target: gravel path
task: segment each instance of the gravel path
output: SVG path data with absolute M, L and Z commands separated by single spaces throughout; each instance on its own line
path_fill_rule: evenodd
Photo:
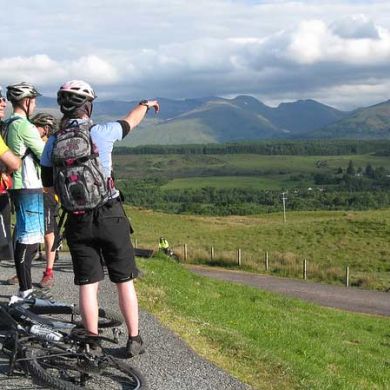
M 234 271 L 194 265 L 186 265 L 186 267 L 195 273 L 217 279 L 235 282 L 252 286 L 257 288 L 279 293 L 295 297 L 322 305 L 345 310 L 386 316 L 390 316 L 390 293 L 337 286 L 271 276 L 238 271 Z
M 147 382 L 147 390 L 240 390 L 251 389 L 209 362 L 200 357 L 186 344 L 173 333 L 161 325 L 158 320 L 148 313 L 141 310 L 140 317 L 140 327 L 147 349 L 145 353 L 127 361 L 143 374 Z M 69 257 L 62 253 L 55 267 L 55 285 L 52 290 L 53 295 L 55 299 L 71 303 L 77 303 L 78 295 L 78 289 L 73 283 L 73 274 Z M 30 380 L 22 375 L 7 377 L 8 363 L 0 353 L 0 386 L 4 389 L 35 389 L 40 388 L 31 384 Z M 1 261 L 0 266 L 0 282 L 1 286 L 0 301 L 8 301 L 9 296 L 16 292 L 17 286 L 9 286 L 5 284 L 6 279 L 14 274 L 14 267 L 12 262 Z M 117 296 L 115 288 L 106 277 L 102 283 L 99 297 L 101 307 L 117 308 Z M 126 333 L 123 328 L 123 332 L 120 342 L 120 346 L 109 346 L 109 350 L 113 355 L 124 358 L 124 352 L 123 347 L 126 341 Z M 32 271 L 34 282 L 39 282 L 44 266 L 43 262 L 35 262 Z

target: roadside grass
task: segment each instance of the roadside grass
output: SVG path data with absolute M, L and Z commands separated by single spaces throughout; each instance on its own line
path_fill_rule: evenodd
M 187 262 L 233 268 L 238 268 L 237 249 L 241 249 L 241 269 L 253 272 L 266 273 L 297 278 L 302 278 L 302 260 L 307 259 L 307 273 L 308 279 L 330 283 L 343 284 L 345 276 L 345 267 L 350 266 L 351 285 L 386 291 L 390 289 L 390 245 L 389 241 L 390 231 L 390 209 L 370 211 L 349 212 L 337 211 L 287 212 L 287 222 L 283 223 L 283 215 L 279 213 L 249 216 L 210 217 L 167 214 L 134 208 L 126 208 L 134 228 L 133 243 L 142 248 L 157 249 L 159 236 L 163 236 L 167 238 L 177 255 L 184 261 L 184 244 L 187 244 Z M 264 258 L 267 252 L 269 259 L 269 271 L 265 270 Z M 214 258 L 211 260 L 211 247 L 214 247 Z
M 170 328 L 188 343 L 196 352 L 256 389 L 387 389 L 390 382 L 390 323 L 388 318 L 351 313 L 331 309 L 232 283 L 211 280 L 194 274 L 162 255 L 148 260 L 136 259 L 145 275 L 136 283 L 141 306 L 155 315 L 162 323 Z

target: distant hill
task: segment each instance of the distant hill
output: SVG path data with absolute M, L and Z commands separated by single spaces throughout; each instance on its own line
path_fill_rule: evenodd
M 209 97 L 177 100 L 160 98 L 161 111 L 157 116 L 150 112 L 145 120 L 131 135 L 117 145 L 170 144 L 209 143 L 221 143 L 267 139 L 310 139 L 321 138 L 390 139 L 390 101 L 384 102 L 371 107 L 363 108 L 350 112 L 341 111 L 313 100 L 299 100 L 295 102 L 283 103 L 276 107 L 271 107 L 266 105 L 252 96 L 241 95 L 231 99 L 216 97 Z M 127 114 L 130 109 L 136 105 L 136 101 L 129 102 L 112 100 L 102 101 L 97 100 L 94 104 L 94 112 L 93 119 L 97 122 L 111 120 L 116 120 Z M 40 97 L 38 102 L 40 111 L 48 110 L 59 113 L 55 98 Z
M 316 138 L 320 137 L 333 138 L 373 139 L 390 139 L 390 100 L 366 108 L 362 108 L 355 111 L 341 120 L 331 124 L 318 131 L 314 131 L 311 136 Z

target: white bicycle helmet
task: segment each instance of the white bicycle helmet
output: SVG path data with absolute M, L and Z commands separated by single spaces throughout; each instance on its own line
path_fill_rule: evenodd
M 81 106 L 87 102 L 92 101 L 97 97 L 92 87 L 87 83 L 81 80 L 72 80 L 63 84 L 60 88 L 57 94 L 57 103 L 61 106 L 62 110 L 70 112 Z
M 33 85 L 29 83 L 25 82 L 15 84 L 7 86 L 7 99 L 12 102 L 16 102 L 21 100 L 25 98 L 36 98 L 37 96 L 41 96 L 41 95 Z

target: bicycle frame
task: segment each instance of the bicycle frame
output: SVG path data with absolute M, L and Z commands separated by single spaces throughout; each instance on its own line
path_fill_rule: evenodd
M 48 300 L 35 298 L 23 300 L 19 299 L 7 305 L 0 305 L 0 329 L 6 333 L 0 335 L 4 339 L 2 351 L 9 359 L 9 366 L 8 375 L 12 375 L 20 363 L 20 369 L 34 377 L 45 378 L 46 383 L 54 387 L 58 385 L 62 389 L 63 384 L 58 384 L 62 381 L 62 370 L 70 370 L 71 375 L 76 375 L 75 380 L 79 380 L 79 385 L 83 386 L 84 381 L 93 381 L 92 376 L 104 377 L 106 374 L 105 367 L 120 371 L 135 389 L 140 389 L 143 381 L 142 375 L 132 368 L 119 362 L 117 358 L 109 356 L 102 350 L 98 353 L 94 352 L 96 343 L 104 340 L 113 343 L 119 343 L 120 330 L 114 326 L 116 318 L 107 311 L 102 310 L 101 318 L 110 321 L 113 333 L 113 338 L 98 336 L 90 336 L 84 328 L 76 329 L 77 323 L 72 323 L 77 312 L 74 305 Z M 41 314 L 71 314 L 71 322 L 58 320 L 41 316 Z M 41 326 L 42 333 L 31 331 L 35 326 Z M 56 370 L 61 375 L 52 377 L 50 369 Z M 58 339 L 45 337 L 48 335 L 60 335 Z M 114 373 L 111 378 L 114 382 L 118 380 Z

